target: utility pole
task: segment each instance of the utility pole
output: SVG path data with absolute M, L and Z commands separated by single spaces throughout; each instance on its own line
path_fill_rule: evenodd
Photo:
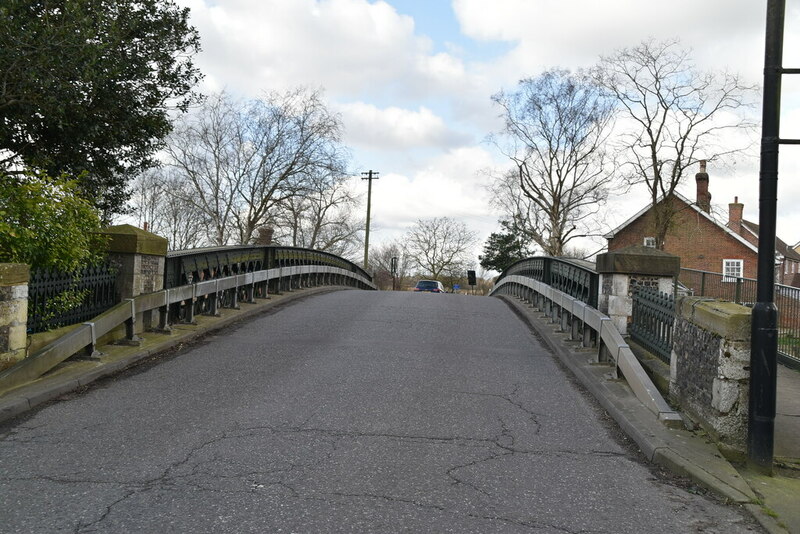
M 748 442 L 748 454 L 750 463 L 772 475 L 774 455 L 774 422 L 776 410 L 777 380 L 778 311 L 774 299 L 776 222 L 779 150 L 781 144 L 800 145 L 800 139 L 780 139 L 781 78 L 783 74 L 800 74 L 800 69 L 787 69 L 782 67 L 782 61 L 785 9 L 785 0 L 768 0 L 767 9 L 760 171 L 758 270 L 757 283 L 757 302 L 753 308 L 751 336 L 751 363 Z
M 365 271 L 368 269 L 369 240 L 371 208 L 371 199 L 372 181 L 378 178 L 379 171 L 370 170 L 367 172 L 362 172 L 362 180 L 368 180 L 368 192 L 367 211 L 364 256 L 364 263 L 363 267 Z

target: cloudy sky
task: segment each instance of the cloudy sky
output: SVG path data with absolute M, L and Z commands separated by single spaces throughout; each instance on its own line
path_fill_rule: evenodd
M 342 116 L 353 157 L 354 187 L 367 190 L 356 174 L 371 169 L 381 172 L 373 187 L 371 243 L 395 240 L 418 219 L 445 215 L 463 221 L 484 240 L 499 227 L 488 201 L 486 171 L 508 164 L 486 141 L 486 135 L 499 129 L 498 112 L 489 97 L 501 89 L 513 90 L 518 81 L 552 67 L 576 69 L 593 65 L 599 56 L 650 38 L 663 39 L 677 38 L 692 51 L 700 68 L 734 70 L 755 84 L 762 81 L 766 0 L 533 0 L 177 0 L 192 10 L 192 22 L 202 35 L 203 51 L 196 60 L 205 75 L 203 91 L 225 90 L 252 98 L 263 91 L 302 86 L 324 89 L 330 107 Z M 758 222 L 758 166 L 756 146 L 752 157 L 741 157 L 724 168 L 709 168 L 712 203 L 720 217 L 726 217 L 728 204 L 736 195 L 745 205 L 745 218 Z M 784 146 L 781 153 L 778 235 L 792 244 L 800 241 L 800 147 Z M 800 76 L 785 77 L 781 136 L 800 138 Z M 612 196 L 608 212 L 598 224 L 608 231 L 643 207 L 643 190 Z M 784 66 L 800 68 L 800 1 L 788 0 Z M 694 199 L 694 180 L 688 181 L 682 192 Z M 581 244 L 586 249 L 601 247 L 602 241 Z

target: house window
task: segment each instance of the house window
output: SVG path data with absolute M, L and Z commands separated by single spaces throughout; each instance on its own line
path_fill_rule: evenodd
M 643 244 L 646 247 L 652 248 L 656 248 L 656 239 L 653 237 L 644 237 Z
M 723 275 L 722 282 L 735 282 L 736 278 L 740 278 L 743 277 L 743 260 L 739 259 L 723 259 Z

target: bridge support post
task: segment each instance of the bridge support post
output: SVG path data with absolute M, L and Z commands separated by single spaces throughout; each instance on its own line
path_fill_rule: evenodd
M 26 357 L 27 349 L 28 285 L 30 277 L 29 265 L 23 264 L 7 264 L 0 264 L 0 370 L 10 366 Z
M 103 232 L 109 239 L 108 244 L 109 260 L 118 270 L 115 292 L 118 301 L 134 298 L 138 295 L 162 290 L 164 286 L 165 259 L 168 242 L 165 238 L 130 225 L 126 224 L 107 228 Z M 135 334 L 154 327 L 152 311 L 138 312 L 135 323 Z
M 675 285 L 680 269 L 680 257 L 653 248 L 641 246 L 631 246 L 622 249 L 598 255 L 596 265 L 597 271 L 600 275 L 598 302 L 598 310 L 612 318 L 613 323 L 622 335 L 627 335 L 632 318 L 632 296 L 637 287 L 651 287 L 667 294 L 674 294 Z
M 210 299 L 209 304 L 209 309 L 208 314 L 212 316 L 219 316 L 219 303 L 221 296 L 218 288 L 219 287 L 215 287 L 215 291 L 205 296 Z M 218 286 L 218 282 L 215 282 L 217 285 Z
M 193 286 L 192 291 L 192 298 L 186 301 L 185 304 L 186 308 L 185 313 L 185 322 L 189 324 L 196 324 L 195 317 L 195 310 L 196 286 Z
M 252 283 L 246 286 L 245 290 L 246 300 L 247 303 L 255 303 L 255 282 Z

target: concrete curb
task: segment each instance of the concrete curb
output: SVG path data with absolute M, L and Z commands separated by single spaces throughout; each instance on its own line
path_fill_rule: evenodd
M 67 360 L 58 371 L 49 373 L 30 383 L 21 385 L 0 395 L 0 423 L 9 420 L 52 400 L 85 386 L 101 378 L 113 375 L 140 361 L 197 339 L 205 335 L 222 329 L 234 323 L 259 315 L 279 305 L 283 305 L 304 298 L 334 291 L 353 289 L 345 286 L 326 286 L 322 287 L 301 289 L 279 295 L 273 295 L 270 300 L 259 301 L 254 304 L 243 304 L 240 310 L 226 310 L 233 313 L 217 318 L 210 318 L 210 321 L 191 330 L 180 331 L 170 334 L 162 340 L 158 340 L 146 347 L 129 347 L 128 353 L 107 361 L 93 362 Z M 144 333 L 145 336 L 157 336 L 164 337 L 164 334 Z
M 519 301 L 507 296 L 500 296 L 502 300 L 525 322 L 533 329 L 560 360 L 578 379 L 625 432 L 637 445 L 648 460 L 682 476 L 686 476 L 700 486 L 736 503 L 745 504 L 756 502 L 757 498 L 747 483 L 730 463 L 724 459 L 716 448 L 688 431 L 670 429 L 661 424 L 654 415 L 641 404 L 623 382 L 606 379 L 609 367 L 589 362 L 591 352 L 571 349 L 564 341 L 566 336 L 555 330 L 557 326 L 545 323 L 537 317 L 537 313 Z

